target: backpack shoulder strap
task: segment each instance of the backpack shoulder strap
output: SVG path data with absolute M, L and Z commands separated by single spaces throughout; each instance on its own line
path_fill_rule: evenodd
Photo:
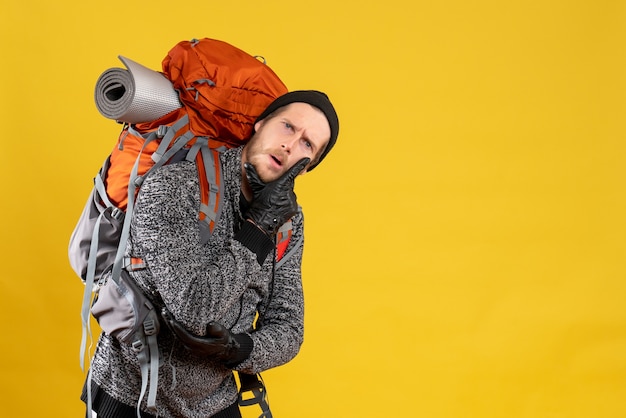
M 195 142 L 188 153 L 186 159 L 189 161 L 195 161 L 198 172 L 201 198 L 199 215 L 200 239 L 203 244 L 207 242 L 221 214 L 221 197 L 223 194 L 223 188 L 221 172 L 220 149 L 210 149 L 208 143 L 208 139 L 204 137 L 197 137 Z

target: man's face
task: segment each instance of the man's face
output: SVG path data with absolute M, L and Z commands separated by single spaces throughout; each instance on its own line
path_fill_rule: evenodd
M 277 110 L 273 116 L 264 119 L 255 124 L 255 133 L 244 149 L 242 156 L 242 163 L 249 162 L 255 167 L 261 179 L 266 183 L 277 179 L 291 167 L 303 158 L 307 157 L 311 159 L 310 166 L 324 150 L 330 138 L 330 126 L 324 114 L 318 109 L 306 103 L 295 102 L 285 106 Z

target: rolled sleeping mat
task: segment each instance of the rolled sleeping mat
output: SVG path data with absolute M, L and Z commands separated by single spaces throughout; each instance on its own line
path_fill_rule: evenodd
M 122 122 L 133 123 L 149 122 L 159 118 L 181 107 L 178 95 L 171 82 L 162 74 L 122 56 L 118 56 L 127 69 L 117 68 L 111 68 L 102 73 L 97 81 L 95 91 L 95 100 L 98 110 L 104 117 Z

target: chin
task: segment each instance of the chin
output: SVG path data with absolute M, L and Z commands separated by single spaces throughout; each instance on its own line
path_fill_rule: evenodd
M 259 172 L 259 175 L 262 181 L 266 183 L 269 183 L 276 180 L 280 177 L 280 173 L 270 172 L 272 171 L 268 172 L 263 171 L 265 172 Z

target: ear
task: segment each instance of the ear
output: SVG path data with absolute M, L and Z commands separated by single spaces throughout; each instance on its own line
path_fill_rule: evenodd
M 261 120 L 256 122 L 254 126 L 254 131 L 257 132 L 258 132 L 260 128 L 261 128 L 264 123 L 265 119 L 263 119 Z

